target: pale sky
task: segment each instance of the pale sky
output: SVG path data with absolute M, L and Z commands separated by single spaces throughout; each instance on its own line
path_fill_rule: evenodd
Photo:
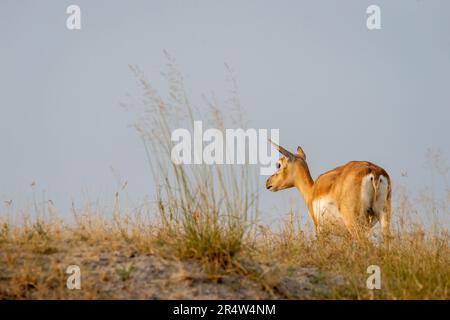
M 146 196 L 154 198 L 152 180 L 141 142 L 132 127 L 133 115 L 119 107 L 129 93 L 139 92 L 127 64 L 138 64 L 157 88 L 164 88 L 164 49 L 177 60 L 184 75 L 188 89 L 194 100 L 213 91 L 225 98 L 225 63 L 231 66 L 237 77 L 241 101 L 251 128 L 280 128 L 280 142 L 292 151 L 300 144 L 307 154 L 313 177 L 350 160 L 367 160 L 377 163 L 389 172 L 395 185 L 403 184 L 414 190 L 433 185 L 439 189 L 442 185 L 435 176 L 432 180 L 426 165 L 427 148 L 440 150 L 445 159 L 450 160 L 449 136 L 450 100 L 450 1 L 443 1 L 180 1 L 64 1 L 1 0 L 0 5 L 0 147 L 0 201 L 13 200 L 17 210 L 33 201 L 31 182 L 35 181 L 35 194 L 38 199 L 51 199 L 64 214 L 70 208 L 72 199 L 80 206 L 88 199 L 113 202 L 118 183 L 115 174 L 128 181 L 128 192 L 137 204 Z M 286 214 L 290 202 L 299 206 L 302 202 L 296 191 L 273 193 L 265 192 L 263 176 L 261 182 L 262 215 L 276 217 Z M 71 4 L 80 5 L 82 14 L 82 31 L 69 31 L 66 27 L 66 8 Z M 381 7 L 381 30 L 369 31 L 366 27 L 366 7 L 375 3 Z

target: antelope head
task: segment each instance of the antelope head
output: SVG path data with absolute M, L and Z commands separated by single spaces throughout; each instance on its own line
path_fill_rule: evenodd
M 306 156 L 304 152 L 301 147 L 297 147 L 297 153 L 295 154 L 292 153 L 280 146 L 269 140 L 272 144 L 282 155 L 276 165 L 277 171 L 271 176 L 267 179 L 266 184 L 266 188 L 271 191 L 274 192 L 289 188 L 296 186 L 296 184 L 303 171 L 307 169 L 306 162 Z

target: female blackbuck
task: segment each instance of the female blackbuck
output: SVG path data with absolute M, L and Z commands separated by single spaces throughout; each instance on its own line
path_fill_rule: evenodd
M 363 235 L 367 236 L 368 233 L 375 224 L 380 221 L 384 242 L 388 241 L 390 233 L 391 197 L 391 186 L 389 176 L 384 169 L 372 163 L 365 161 L 353 161 L 322 174 L 313 182 L 306 160 L 306 156 L 302 148 L 298 147 L 297 154 L 293 154 L 282 147 L 271 142 L 282 155 L 277 164 L 277 171 L 266 182 L 266 188 L 274 192 L 293 187 L 297 188 L 301 194 L 307 206 L 309 214 L 315 225 L 317 234 L 329 233 L 336 234 L 349 233 L 358 238 Z

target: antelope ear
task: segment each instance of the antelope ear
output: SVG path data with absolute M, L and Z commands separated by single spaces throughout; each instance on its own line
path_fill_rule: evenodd
M 297 148 L 297 156 L 303 159 L 304 160 L 306 160 L 306 155 L 302 148 L 299 145 Z

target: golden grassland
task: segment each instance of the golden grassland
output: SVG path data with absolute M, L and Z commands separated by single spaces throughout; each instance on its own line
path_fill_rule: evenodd
M 193 217 L 188 226 L 173 221 L 170 228 L 160 221 L 151 222 L 140 215 L 117 215 L 110 218 L 84 210 L 77 218 L 75 223 L 67 224 L 56 218 L 25 220 L 20 224 L 9 224 L 3 219 L 0 229 L 0 299 L 171 299 L 375 299 L 450 299 L 450 244 L 448 231 L 426 231 L 416 225 L 395 229 L 389 249 L 372 241 L 355 242 L 350 239 L 316 239 L 312 234 L 300 228 L 292 214 L 277 232 L 259 224 L 243 233 L 234 226 L 225 226 L 201 217 Z M 79 265 L 82 271 L 82 290 L 67 290 L 65 269 L 72 264 Z M 368 265 L 379 265 L 381 270 L 381 290 L 369 290 L 366 286 Z

